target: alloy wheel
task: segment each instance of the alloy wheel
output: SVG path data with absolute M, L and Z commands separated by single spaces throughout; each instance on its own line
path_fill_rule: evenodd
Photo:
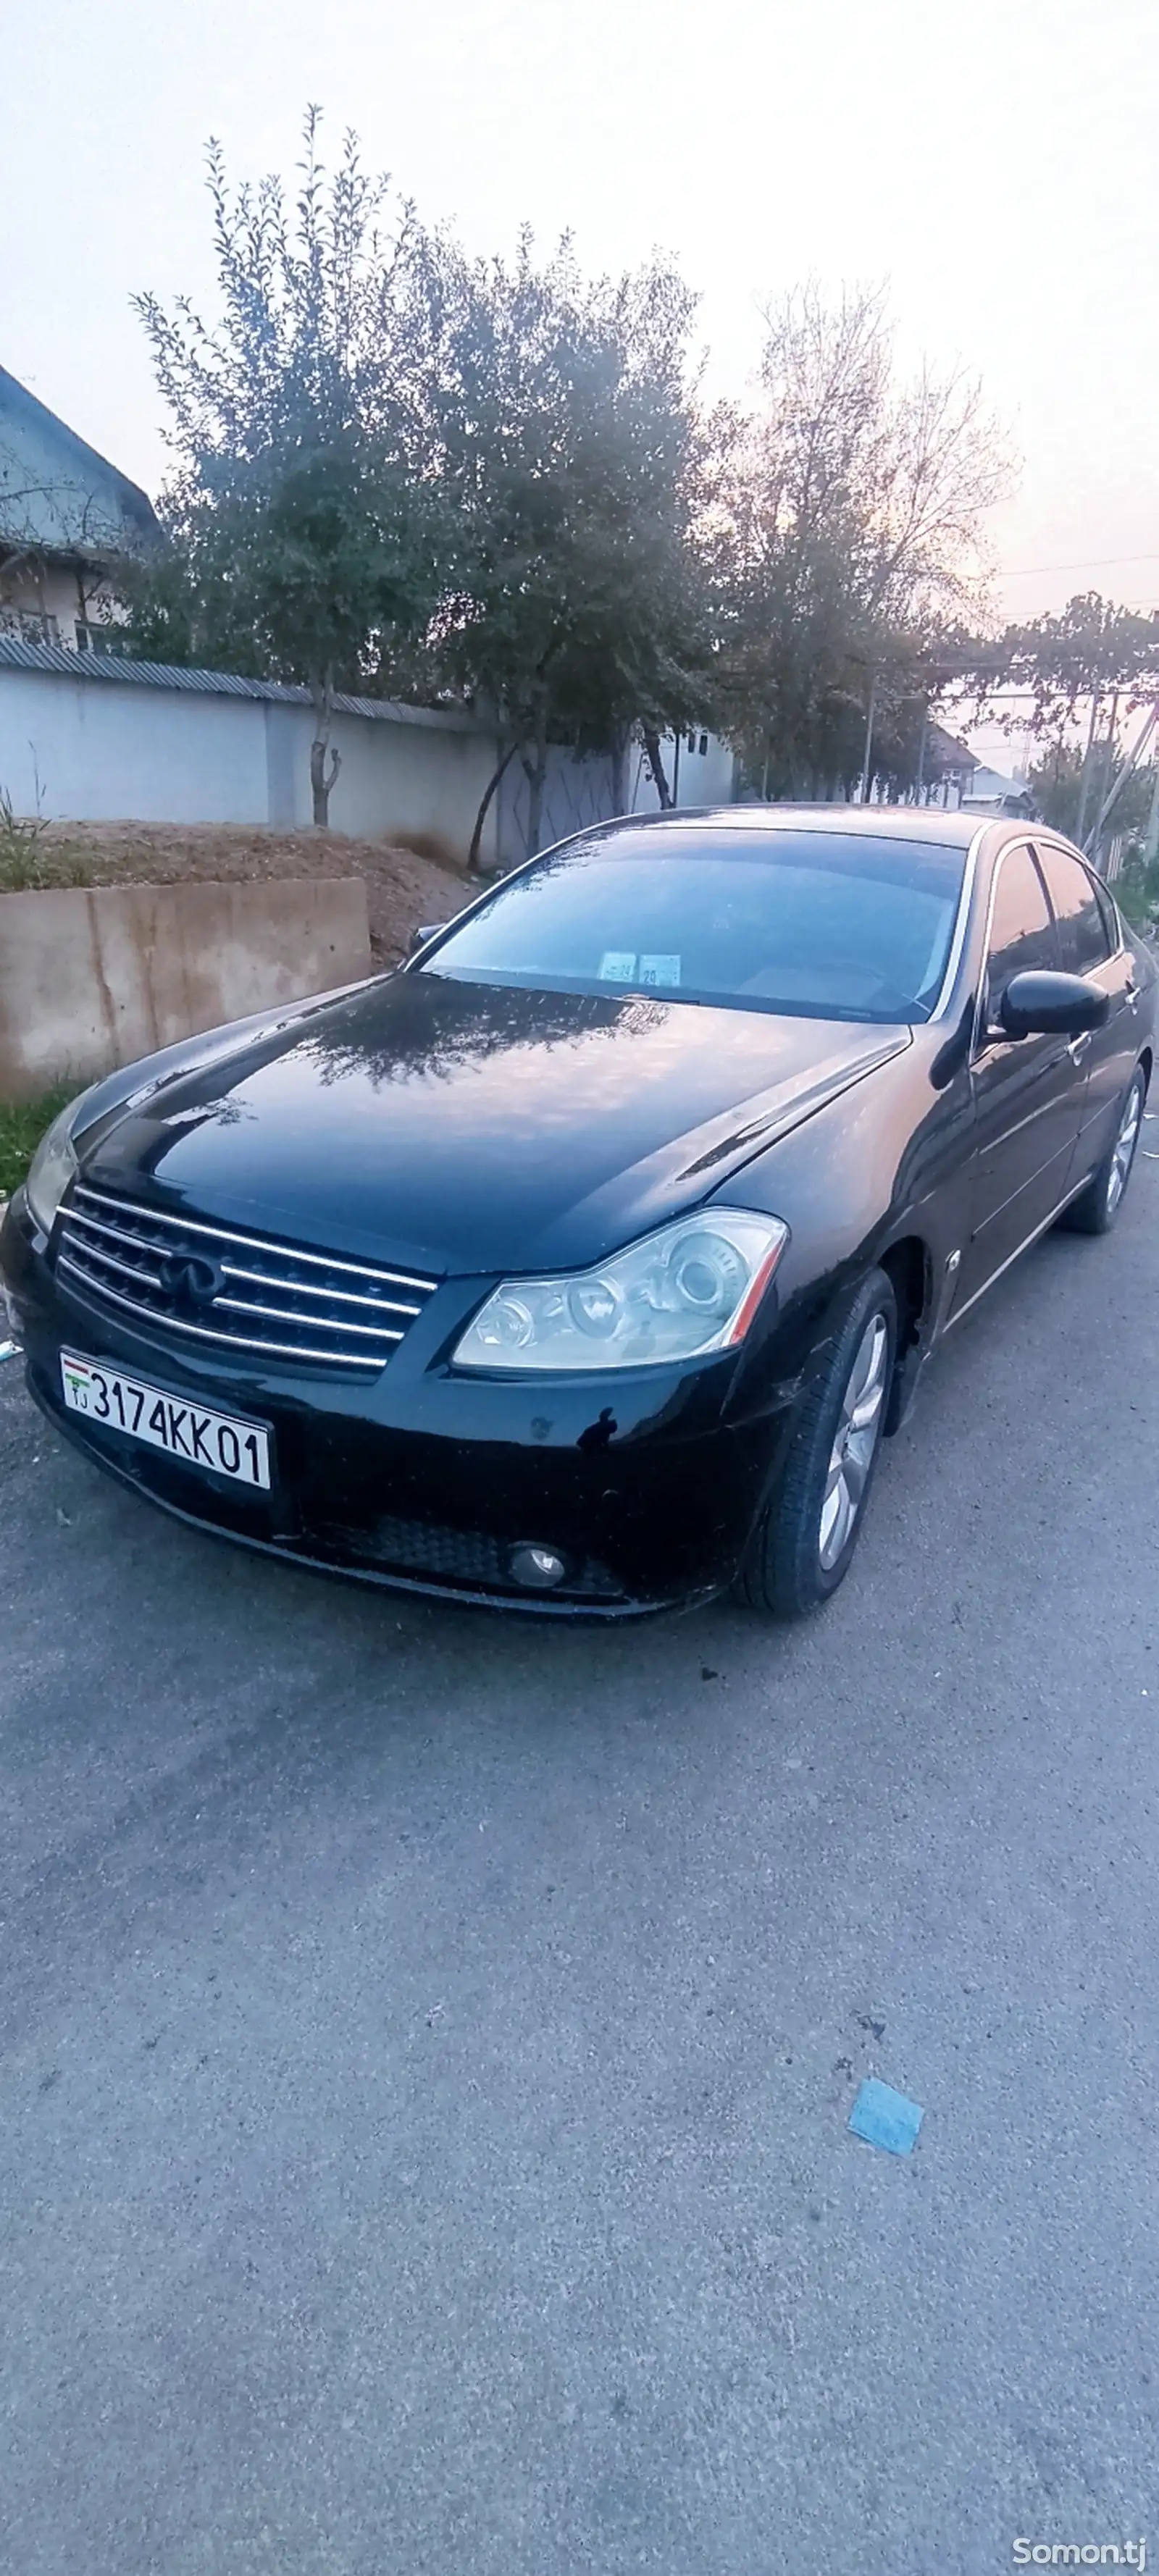
M 885 1317 L 877 1312 L 868 1321 L 849 1374 L 830 1456 L 819 1529 L 819 1551 L 821 1566 L 827 1574 L 836 1565 L 848 1543 L 858 1518 L 881 1429 L 887 1384 L 890 1336 Z
M 1107 1214 L 1115 1213 L 1129 1179 L 1141 1127 L 1143 1096 L 1141 1085 L 1137 1079 L 1132 1085 L 1125 1106 L 1119 1132 L 1113 1151 L 1107 1182 Z

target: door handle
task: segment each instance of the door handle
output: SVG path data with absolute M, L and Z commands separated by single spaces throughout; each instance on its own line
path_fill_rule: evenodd
M 1125 997 L 1133 1011 L 1137 1010 L 1138 1005 L 1141 995 L 1141 987 L 1130 981 L 1125 988 Z
M 1078 1063 L 1091 1042 L 1091 1034 L 1088 1030 L 1081 1033 L 1069 1042 L 1067 1051 L 1074 1063 Z

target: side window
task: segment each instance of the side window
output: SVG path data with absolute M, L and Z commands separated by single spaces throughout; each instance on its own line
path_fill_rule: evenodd
M 1093 880 L 1078 860 L 1059 850 L 1044 847 L 1038 852 L 1057 920 L 1062 969 L 1077 974 L 1085 974 L 1105 962 L 1111 951 L 1107 931 Z
M 1056 969 L 1058 964 L 1056 937 L 1038 870 L 1029 849 L 1022 844 L 1008 851 L 999 862 L 991 925 L 987 971 L 987 1000 L 990 1017 L 994 1018 L 1002 992 L 1015 974 L 1030 969 Z
M 1095 889 L 1104 928 L 1107 936 L 1110 954 L 1116 952 L 1122 943 L 1122 932 L 1113 898 L 1104 886 L 1097 884 Z

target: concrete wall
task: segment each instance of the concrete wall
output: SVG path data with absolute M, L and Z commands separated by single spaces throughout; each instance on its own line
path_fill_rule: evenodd
M 579 760 L 563 747 L 550 746 L 542 813 L 541 845 L 545 847 L 618 812 L 646 814 L 659 810 L 659 799 L 645 759 L 637 746 L 632 746 L 624 760 L 622 797 L 617 798 L 614 765 L 609 756 L 591 755 Z M 675 786 L 680 807 L 729 804 L 733 797 L 734 757 L 720 739 L 699 733 L 682 738 L 677 762 L 672 735 L 662 738 L 661 753 L 670 793 Z M 499 841 L 504 858 L 511 864 L 524 855 L 529 803 L 529 783 L 518 759 L 506 771 L 497 799 L 500 808 Z
M 58 819 L 218 822 L 301 829 L 311 822 L 309 754 L 315 723 L 309 705 L 46 671 L 0 668 L 0 782 L 18 814 Z M 332 735 L 343 764 L 330 806 L 332 828 L 354 835 L 388 839 L 393 832 L 434 831 L 464 855 L 497 752 L 490 729 L 436 712 L 386 709 L 372 716 L 338 715 Z M 495 854 L 494 812 L 485 857 Z
M 309 703 L 114 676 L 60 666 L 88 659 L 58 653 L 55 667 L 36 670 L 0 662 L 0 783 L 18 814 L 53 819 L 218 823 L 298 829 L 310 824 L 309 754 L 315 721 Z M 494 729 L 464 714 L 382 705 L 367 713 L 340 713 L 332 734 L 342 764 L 330 806 L 331 828 L 360 838 L 433 832 L 465 857 L 477 811 L 499 755 Z M 610 759 L 551 748 L 541 834 L 544 846 L 617 810 L 654 812 L 658 797 L 637 747 L 626 756 L 619 790 Z M 683 737 L 677 762 L 671 735 L 662 744 L 666 775 L 681 807 L 731 801 L 733 756 L 715 736 Z M 513 864 L 525 855 L 529 786 L 517 759 L 490 807 L 483 842 L 483 865 Z
M 407 722 L 337 716 L 332 737 L 344 763 L 331 802 L 331 819 L 339 830 L 360 835 L 390 837 L 391 832 L 435 831 L 464 858 L 469 847 L 478 808 L 499 756 L 491 729 L 459 727 L 445 719 L 422 720 L 427 711 L 415 709 Z M 296 758 L 304 820 L 309 819 L 309 748 L 314 728 L 310 709 L 292 710 L 299 719 Z M 483 848 L 488 862 L 496 855 L 494 803 Z M 280 718 L 286 710 L 269 705 L 266 718 Z
M 62 1079 L 82 1083 L 166 1044 L 260 1009 L 353 981 L 371 973 L 365 884 L 361 877 L 329 881 L 103 887 L 0 894 L 0 1099 L 35 1097 Z
M 57 819 L 236 822 L 263 825 L 269 818 L 264 704 L 243 699 L 187 696 L 161 689 L 6 669 L 0 672 L 0 780 L 17 813 Z

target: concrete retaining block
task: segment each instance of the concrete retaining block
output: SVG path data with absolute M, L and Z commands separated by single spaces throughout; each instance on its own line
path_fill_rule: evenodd
M 357 980 L 372 973 L 365 882 L 355 876 L 332 881 L 274 881 L 77 888 L 0 894 L 0 1099 L 35 1098 L 60 1080 L 81 1084 L 164 1045 L 258 1010 Z

